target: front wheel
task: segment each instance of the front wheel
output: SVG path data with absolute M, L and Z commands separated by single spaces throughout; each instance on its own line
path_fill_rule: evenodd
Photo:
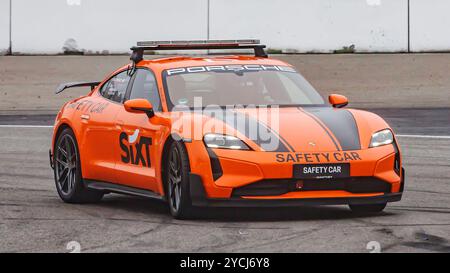
M 64 202 L 71 203 L 83 203 L 96 202 L 101 200 L 104 193 L 100 191 L 96 191 L 85 187 L 82 180 L 80 159 L 77 142 L 74 133 L 70 128 L 67 128 L 62 131 L 57 140 L 54 149 L 54 173 L 56 188 L 60 197 Z
M 383 211 L 387 204 L 388 203 L 381 203 L 383 204 L 378 204 L 360 205 L 349 205 L 350 208 L 353 212 L 358 213 L 377 213 Z
M 171 144 L 167 158 L 168 159 L 165 167 L 166 187 L 167 199 L 172 216 L 177 219 L 185 219 L 192 218 L 194 213 L 193 212 L 192 204 L 190 196 L 189 179 L 189 161 L 186 149 L 182 143 L 176 141 Z

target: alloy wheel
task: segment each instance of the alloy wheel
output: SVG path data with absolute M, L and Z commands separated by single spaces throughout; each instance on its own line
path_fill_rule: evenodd
M 168 183 L 168 187 L 169 201 L 174 211 L 178 211 L 181 201 L 181 192 L 182 188 L 181 185 L 182 177 L 181 162 L 181 158 L 178 149 L 174 148 L 170 154 L 168 168 L 169 168 Z
M 77 164 L 78 160 L 76 148 L 74 140 L 71 135 L 65 134 L 59 142 L 58 146 L 56 147 L 55 164 L 57 183 L 58 188 L 63 195 L 69 195 L 73 190 L 75 186 L 76 180 L 77 168 L 78 168 Z

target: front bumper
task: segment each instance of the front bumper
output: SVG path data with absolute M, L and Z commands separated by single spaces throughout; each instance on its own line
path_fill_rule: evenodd
M 400 201 L 402 197 L 402 191 L 394 193 L 385 193 L 363 194 L 359 195 L 357 194 L 338 197 L 331 196 L 315 198 L 314 196 L 310 196 L 307 198 L 291 198 L 284 196 L 279 196 L 279 198 L 272 196 L 265 198 L 261 195 L 260 198 L 245 197 L 238 197 L 234 196 L 230 198 L 208 198 L 202 181 L 200 176 L 190 173 L 190 192 L 192 205 L 198 207 L 290 207 L 310 205 L 354 205 L 379 204 Z M 401 184 L 404 185 L 404 172 Z
M 295 158 L 298 153 L 285 153 L 231 150 L 223 149 L 213 149 L 215 157 L 211 157 L 203 143 L 194 142 L 186 143 L 189 153 L 191 173 L 200 175 L 207 197 L 211 199 L 232 199 L 236 189 L 267 180 L 287 180 L 294 179 L 293 168 L 296 164 L 339 163 L 350 163 L 350 178 L 372 178 L 386 183 L 389 190 L 370 187 L 369 191 L 359 191 L 359 193 L 397 193 L 401 191 L 401 175 L 394 169 L 396 157 L 396 152 L 392 144 L 370 149 L 356 151 L 320 152 L 329 155 L 329 159 L 318 161 L 313 157 L 312 162 L 299 161 Z M 356 195 L 352 195 L 330 192 L 326 197 L 359 197 Z M 358 153 L 358 159 L 338 160 L 344 158 L 345 153 Z M 324 189 L 322 191 L 307 197 L 324 197 Z M 305 196 L 296 193 L 294 198 L 300 198 Z M 344 186 L 340 188 L 345 192 L 348 187 Z M 220 169 L 216 166 L 215 162 L 220 163 Z M 349 190 L 350 194 L 356 191 Z M 266 194 L 270 196 L 279 194 Z

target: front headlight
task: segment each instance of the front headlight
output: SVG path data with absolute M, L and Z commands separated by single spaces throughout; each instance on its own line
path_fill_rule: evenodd
M 242 141 L 238 138 L 233 136 L 217 134 L 206 134 L 204 137 L 204 142 L 208 148 L 214 148 L 233 149 L 238 150 L 249 150 L 249 147 Z
M 392 133 L 391 130 L 387 129 L 374 133 L 372 136 L 371 141 L 371 142 L 369 146 L 370 148 L 375 147 L 377 147 L 390 144 L 393 143 L 394 138 Z

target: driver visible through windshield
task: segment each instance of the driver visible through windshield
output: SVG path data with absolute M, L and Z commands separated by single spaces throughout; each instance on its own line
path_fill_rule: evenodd
M 268 66 L 251 64 L 253 65 L 223 65 L 187 67 L 170 69 L 163 72 L 164 85 L 166 90 L 166 95 L 169 99 L 169 109 L 176 105 L 183 105 L 191 108 L 194 107 L 194 98 L 201 97 L 203 105 L 216 105 L 221 106 L 238 105 L 275 106 L 273 105 L 292 106 L 322 105 L 324 102 L 322 98 L 312 86 L 298 73 L 292 67 L 286 66 Z

